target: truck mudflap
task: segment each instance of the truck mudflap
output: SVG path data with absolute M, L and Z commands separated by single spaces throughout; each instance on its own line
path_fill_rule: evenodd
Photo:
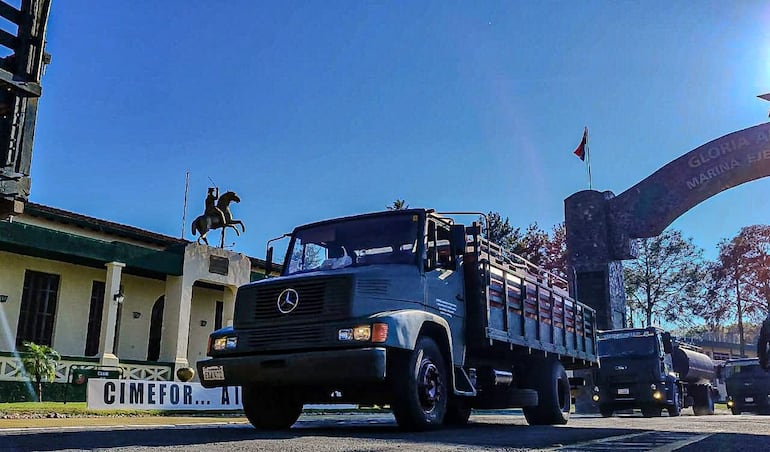
M 380 347 L 369 348 L 290 353 L 286 354 L 219 357 L 197 362 L 197 366 L 201 384 L 207 388 L 230 386 L 258 383 L 282 385 L 286 384 L 319 385 L 341 383 L 363 383 L 384 381 L 386 374 L 386 349 Z

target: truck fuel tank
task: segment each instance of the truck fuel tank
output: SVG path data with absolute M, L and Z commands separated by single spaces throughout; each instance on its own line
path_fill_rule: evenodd
M 715 375 L 714 364 L 710 357 L 702 353 L 696 351 L 674 346 L 672 353 L 672 360 L 674 371 L 678 372 L 681 380 L 690 383 L 696 383 L 700 384 L 713 382 Z

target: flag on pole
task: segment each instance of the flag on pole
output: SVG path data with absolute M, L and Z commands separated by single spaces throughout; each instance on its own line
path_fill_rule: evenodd
M 586 150 L 588 135 L 588 130 L 585 126 L 581 142 L 574 151 L 573 153 L 579 158 L 583 161 L 585 161 L 586 155 Z

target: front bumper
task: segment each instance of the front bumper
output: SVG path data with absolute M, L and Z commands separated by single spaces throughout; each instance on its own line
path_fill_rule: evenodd
M 605 386 L 600 386 L 600 390 L 597 394 L 600 398 L 595 403 L 606 406 L 611 406 L 617 409 L 623 409 L 640 408 L 644 406 L 665 406 L 674 402 L 670 399 L 670 392 L 668 388 L 661 384 L 656 384 L 656 390 L 652 390 L 649 383 L 615 383 Z M 659 398 L 654 397 L 655 392 L 658 392 Z
M 280 354 L 219 357 L 197 362 L 197 368 L 202 386 L 207 388 L 229 386 L 237 386 L 256 383 L 271 385 L 315 385 L 371 383 L 384 381 L 386 374 L 386 349 L 381 347 L 348 349 Z

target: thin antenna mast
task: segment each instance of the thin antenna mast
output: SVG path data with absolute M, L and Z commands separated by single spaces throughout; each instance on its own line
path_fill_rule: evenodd
M 181 231 L 181 238 L 183 239 L 185 238 L 186 216 L 188 198 L 189 180 L 190 170 L 186 171 L 185 183 L 184 198 L 183 211 Z

